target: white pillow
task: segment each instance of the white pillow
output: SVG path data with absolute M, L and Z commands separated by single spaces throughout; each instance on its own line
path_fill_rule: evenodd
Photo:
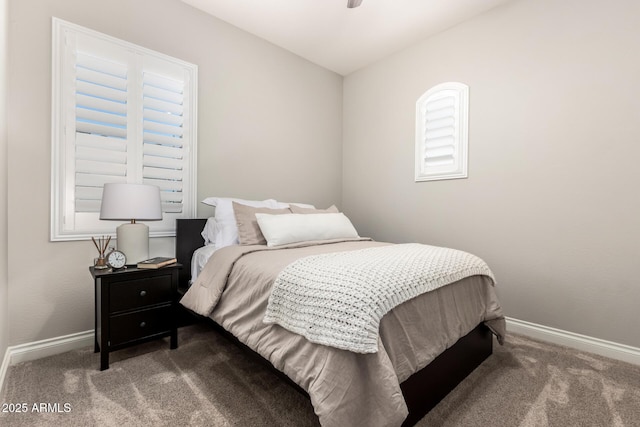
M 201 233 L 202 237 L 203 237 L 205 246 L 207 245 L 214 244 L 216 240 L 216 237 L 219 231 L 219 228 L 217 222 L 214 217 L 209 217 Z
M 269 247 L 299 242 L 319 240 L 326 240 L 342 238 L 355 238 L 359 237 L 356 230 L 348 218 L 342 213 L 300 214 L 288 214 L 274 215 L 259 213 L 255 213 L 260 228 L 267 242 Z
M 215 197 L 208 197 L 201 201 L 203 203 L 211 206 L 216 207 L 220 204 L 230 203 L 233 201 L 251 206 L 254 204 L 275 204 L 279 203 L 273 199 L 269 199 L 261 201 L 248 200 L 237 198 Z
M 239 245 L 239 240 L 238 229 L 236 223 L 226 222 L 218 223 L 218 231 L 215 242 L 216 250 L 227 246 L 235 245 Z
M 288 208 L 291 206 L 289 205 L 294 205 L 303 208 L 311 209 L 315 209 L 315 206 L 310 204 L 300 203 L 295 203 L 277 202 L 277 208 L 281 209 Z
M 215 207 L 215 218 L 218 223 L 230 222 L 235 224 L 235 218 L 232 203 L 233 201 L 249 206 L 257 207 L 278 208 L 278 202 L 273 199 L 269 199 L 261 201 L 247 200 L 236 198 L 208 197 L 203 200 L 202 203 Z

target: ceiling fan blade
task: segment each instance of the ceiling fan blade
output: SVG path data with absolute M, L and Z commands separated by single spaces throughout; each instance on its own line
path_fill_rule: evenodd
M 360 6 L 362 2 L 362 0 L 348 0 L 347 7 L 350 8 L 354 8 Z

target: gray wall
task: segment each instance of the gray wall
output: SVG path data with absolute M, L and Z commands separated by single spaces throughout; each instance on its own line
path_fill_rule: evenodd
M 499 294 L 507 316 L 640 348 L 637 320 L 640 291 L 638 271 L 640 248 L 640 166 L 640 57 L 637 52 L 640 41 L 640 3 L 635 0 L 526 0 L 511 2 L 344 78 L 343 207 L 363 235 L 396 242 L 416 241 L 468 250 L 486 259 L 497 277 Z M 469 179 L 413 183 L 415 102 L 428 88 L 445 81 L 459 81 L 470 85 Z
M 363 235 L 396 242 L 415 241 L 459 248 L 476 253 L 488 261 L 499 279 L 498 290 L 508 316 L 639 347 L 640 339 L 632 326 L 640 291 L 634 269 L 640 250 L 639 158 L 640 62 L 635 48 L 640 44 L 640 31 L 635 24 L 640 11 L 636 1 L 522 0 L 507 4 L 346 77 L 342 78 L 175 0 L 113 0 L 109 2 L 74 0 L 9 0 L 11 22 L 9 47 L 8 141 L 5 137 L 4 100 L 0 98 L 0 175 L 0 227 L 0 354 L 12 345 L 88 330 L 93 327 L 93 290 L 87 267 L 94 256 L 91 242 L 49 242 L 51 15 L 196 63 L 200 66 L 198 198 L 214 195 L 306 201 L 323 207 L 342 199 L 342 206 Z M 468 180 L 413 183 L 414 102 L 425 90 L 443 81 L 460 81 L 470 85 L 470 152 Z M 152 256 L 173 253 L 173 239 L 151 239 Z M 212 210 L 200 206 L 199 216 L 208 216 Z
M 8 333 L 9 329 L 8 314 L 8 288 L 7 265 L 7 241 L 6 237 L 7 233 L 7 142 L 6 103 L 6 82 L 7 74 L 6 72 L 8 20 L 7 0 L 0 0 L 0 237 L 0 357 L 0 366 L 2 366 L 3 361 L 8 344 Z M 2 380 L 0 377 L 0 385 Z
M 8 128 L 9 183 L 8 196 L 8 262 L 10 344 L 14 345 L 93 329 L 93 281 L 87 270 L 96 252 L 90 241 L 49 243 L 51 73 L 51 16 L 57 17 L 199 65 L 198 197 L 235 195 L 240 197 L 306 201 L 324 206 L 341 199 L 342 77 L 186 5 L 178 0 L 28 0 L 10 0 Z M 174 239 L 164 238 L 151 240 L 151 256 L 173 254 Z M 212 212 L 201 206 L 198 214 L 203 217 Z

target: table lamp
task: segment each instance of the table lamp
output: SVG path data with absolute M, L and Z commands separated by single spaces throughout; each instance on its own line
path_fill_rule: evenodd
M 135 221 L 153 221 L 162 219 L 162 211 L 159 187 L 153 185 L 120 183 L 108 183 L 103 185 L 103 190 L 100 216 L 100 220 L 112 220 L 131 221 L 116 227 L 117 249 L 125 254 L 128 264 L 135 264 L 149 258 L 149 226 Z

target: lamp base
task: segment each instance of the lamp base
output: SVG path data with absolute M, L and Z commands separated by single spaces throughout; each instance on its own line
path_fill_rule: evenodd
M 126 223 L 119 226 L 116 231 L 117 235 L 117 249 L 125 254 L 127 265 L 133 265 L 144 260 L 149 259 L 149 230 L 148 226 L 142 223 Z

